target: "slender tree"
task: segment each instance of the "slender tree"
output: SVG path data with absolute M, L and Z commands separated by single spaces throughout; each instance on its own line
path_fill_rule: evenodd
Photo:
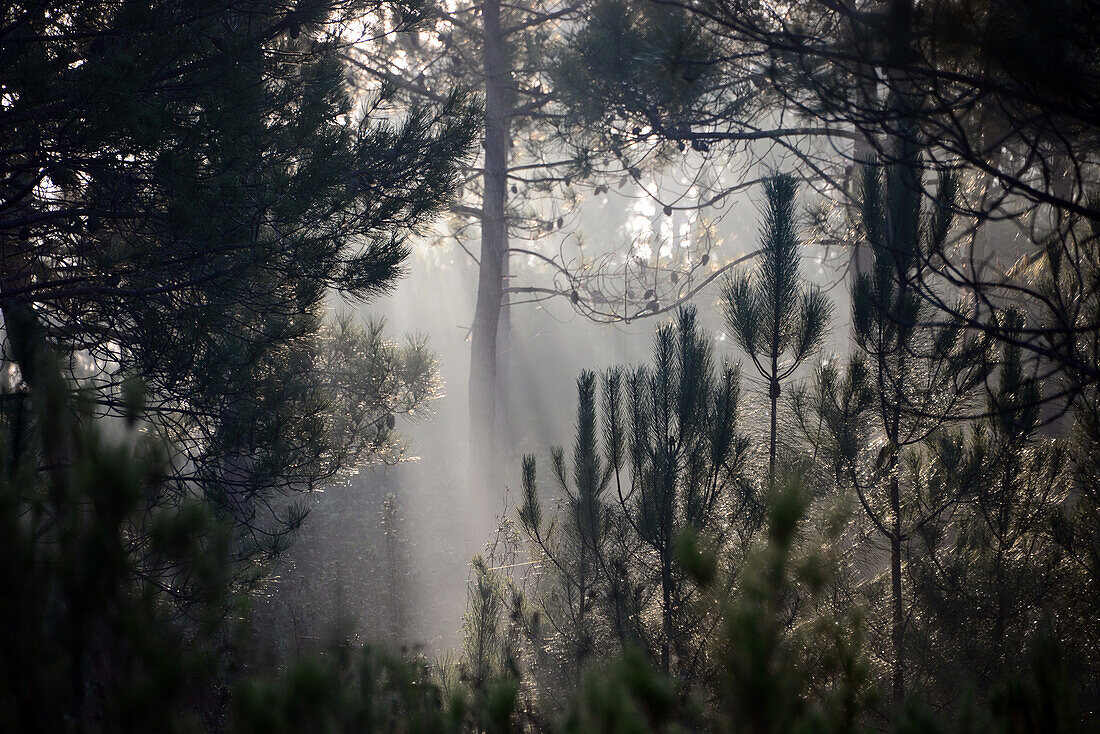
M 723 290 L 727 326 L 769 385 L 770 421 L 768 485 L 774 485 L 776 467 L 778 402 L 781 392 L 781 383 L 792 375 L 823 344 L 832 307 L 818 287 L 806 286 L 800 275 L 800 256 L 795 219 L 796 180 L 791 175 L 776 175 L 764 184 L 766 198 L 761 246 L 761 262 L 752 274 L 744 273 L 728 279 Z
M 466 0 L 433 8 L 426 26 L 415 33 L 386 34 L 379 40 L 358 44 L 347 52 L 365 94 L 380 88 L 402 100 L 439 101 L 457 86 L 479 91 L 484 105 L 481 155 L 464 170 L 461 194 L 434 240 L 462 248 L 477 267 L 477 294 L 469 334 L 470 350 L 469 405 L 472 472 L 495 486 L 504 478 L 495 474 L 513 448 L 513 433 L 507 429 L 515 399 L 509 373 L 513 308 L 559 298 L 585 317 L 598 322 L 632 321 L 674 311 L 720 275 L 710 253 L 713 239 L 702 214 L 687 237 L 682 232 L 686 210 L 702 209 L 709 201 L 688 194 L 691 185 L 675 196 L 661 190 L 648 176 L 674 162 L 702 169 L 705 163 L 682 154 L 640 157 L 634 151 L 647 135 L 639 129 L 609 135 L 593 132 L 591 109 L 582 111 L 580 102 L 595 99 L 577 69 L 595 59 L 579 59 L 565 51 L 566 37 L 589 8 L 588 0 L 531 0 L 503 5 L 495 0 Z M 616 184 L 623 196 L 659 199 L 652 219 L 655 229 L 621 245 L 593 244 L 577 226 L 584 203 L 600 201 Z M 681 13 L 656 13 L 646 35 L 628 40 L 633 48 L 655 43 L 678 48 L 691 41 Z M 672 238 L 662 238 L 659 231 L 666 216 L 674 221 Z M 683 80 L 683 74 L 674 74 L 668 89 Z
M 861 227 L 873 257 L 870 272 L 860 273 L 852 289 L 854 339 L 859 350 L 867 357 L 868 369 L 859 373 L 867 378 L 873 399 L 869 412 L 875 419 L 874 430 L 885 442 L 871 472 L 865 475 L 851 467 L 850 480 L 870 521 L 889 544 L 890 634 L 892 649 L 891 684 L 895 705 L 902 703 L 906 670 L 904 648 L 906 617 L 902 559 L 909 536 L 903 513 L 905 482 L 903 471 L 906 448 L 919 446 L 928 435 L 963 408 L 974 385 L 985 375 L 984 342 L 971 340 L 959 322 L 935 323 L 936 318 L 915 288 L 927 260 L 922 254 L 943 249 L 950 231 L 955 182 L 949 174 L 943 174 L 935 210 L 926 218 L 921 205 L 920 153 L 908 137 L 901 137 L 897 163 L 887 164 L 884 171 L 872 166 L 864 170 L 861 198 Z M 877 509 L 869 494 L 872 489 L 884 495 L 884 509 Z
M 476 305 L 469 329 L 471 354 L 469 401 L 472 470 L 492 484 L 500 478 L 495 471 L 509 450 L 507 358 L 510 326 L 509 300 L 514 260 L 531 255 L 548 262 L 552 259 L 524 246 L 512 247 L 514 240 L 539 240 L 561 229 L 578 195 L 570 188 L 575 163 L 567 156 L 545 150 L 546 121 L 552 101 L 547 73 L 553 34 L 579 11 L 577 0 L 532 0 L 512 5 L 496 0 L 472 0 L 431 8 L 425 25 L 411 33 L 386 33 L 348 48 L 347 57 L 358 73 L 358 84 L 366 95 L 379 89 L 411 104 L 438 103 L 458 88 L 478 91 L 484 108 L 480 127 L 481 155 L 462 171 L 461 195 L 453 207 L 444 240 L 457 242 L 478 265 Z
M 597 650 L 600 637 L 597 607 L 606 596 L 605 586 L 609 574 L 607 549 L 611 520 L 607 494 L 611 477 L 610 467 L 604 464 L 598 441 L 596 385 L 596 374 L 585 370 L 577 380 L 578 410 L 571 482 L 562 448 L 551 450 L 554 477 L 564 495 L 562 512 L 552 527 L 544 527 L 538 492 L 535 458 L 529 455 L 523 458 L 523 500 L 518 510 L 519 521 L 531 539 L 554 564 L 554 573 L 558 576 L 564 614 L 556 620 L 558 629 L 569 637 L 570 657 L 575 674 L 579 672 Z
M 885 541 L 889 607 L 886 639 L 890 639 L 890 679 L 894 702 L 900 705 L 905 695 L 905 634 L 908 616 L 904 559 L 913 534 L 953 506 L 950 501 L 920 504 L 923 491 L 922 455 L 929 437 L 967 411 L 973 390 L 989 371 L 988 340 L 971 336 L 959 321 L 941 322 L 915 289 L 926 260 L 921 254 L 942 247 L 952 226 L 950 204 L 955 183 L 949 174 L 941 176 L 938 199 L 930 213 L 921 208 L 920 168 L 910 164 L 921 154 L 903 138 L 898 156 L 903 162 L 865 168 L 862 182 L 860 232 L 872 256 L 870 270 L 860 273 L 853 287 L 853 337 L 857 350 L 843 370 L 834 360 L 819 367 L 811 388 L 794 393 L 794 409 L 816 460 L 824 461 L 838 488 L 853 493 L 875 536 Z M 867 570 L 878 569 L 877 554 L 873 549 L 863 562 Z

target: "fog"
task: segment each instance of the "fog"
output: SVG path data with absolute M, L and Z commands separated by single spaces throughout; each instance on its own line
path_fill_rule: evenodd
M 405 274 L 391 293 L 358 308 L 359 318 L 384 317 L 391 339 L 410 333 L 426 333 L 438 358 L 442 393 L 430 414 L 399 426 L 408 443 L 408 454 L 398 465 L 369 467 L 356 476 L 313 497 L 311 518 L 281 564 L 268 598 L 258 604 L 260 617 L 274 613 L 273 624 L 292 627 L 291 633 L 321 640 L 351 633 L 363 640 L 384 639 L 437 656 L 457 655 L 466 608 L 471 558 L 493 541 L 500 521 L 515 519 L 522 454 L 534 454 L 545 463 L 551 446 L 571 447 L 574 438 L 576 380 L 581 371 L 641 366 L 650 360 L 656 327 L 674 320 L 671 313 L 619 323 L 598 323 L 577 312 L 566 297 L 510 306 L 510 349 L 500 351 L 510 402 L 509 441 L 501 486 L 487 486 L 471 480 L 468 399 L 470 359 L 469 324 L 473 314 L 478 272 L 468 252 L 433 236 L 418 241 Z M 654 229 L 667 241 L 672 220 L 644 190 L 629 188 L 585 199 L 574 215 L 572 232 L 542 241 L 521 241 L 519 245 L 554 252 L 579 234 L 598 253 L 621 254 Z M 687 213 L 714 221 L 716 235 L 712 257 L 716 269 L 756 248 L 760 237 L 761 191 L 751 188 L 718 206 Z M 826 290 L 838 307 L 822 354 L 845 351 L 848 347 L 846 254 L 808 243 L 802 253 L 804 276 Z M 702 328 L 713 338 L 716 358 L 742 364 L 747 357 L 727 333 L 720 302 L 719 279 L 682 305 L 697 308 Z M 744 372 L 744 425 L 764 431 L 767 385 L 746 362 Z M 515 267 L 513 278 L 526 282 L 547 282 L 547 268 L 534 261 Z M 400 550 L 396 556 L 387 545 L 385 498 L 392 497 Z M 814 232 L 804 210 L 800 217 L 802 234 L 810 241 Z M 561 494 L 548 487 L 546 501 L 555 502 Z M 333 310 L 355 308 L 344 302 L 333 302 Z M 649 190 L 664 191 L 659 180 Z M 395 573 L 401 593 L 393 593 Z

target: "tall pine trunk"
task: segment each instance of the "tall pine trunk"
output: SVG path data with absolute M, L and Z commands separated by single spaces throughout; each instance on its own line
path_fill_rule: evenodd
M 769 471 L 768 476 L 768 485 L 769 491 L 774 492 L 775 486 L 777 442 L 777 403 L 780 393 L 780 385 L 778 377 L 778 328 L 773 333 L 773 343 L 770 380 L 769 387 L 770 411 Z
M 899 708 L 904 699 L 904 610 L 902 590 L 902 568 L 901 564 L 902 540 L 900 495 L 897 460 L 896 453 L 893 459 L 893 473 L 890 489 L 890 504 L 893 517 L 892 530 L 890 537 L 891 555 L 891 596 L 892 604 L 891 637 L 893 649 L 893 660 L 891 680 L 892 696 L 894 706 Z
M 903 536 L 902 530 L 900 470 L 901 408 L 904 396 L 902 386 L 906 376 L 904 362 L 900 362 L 893 393 L 893 405 L 888 437 L 891 446 L 889 502 L 892 516 L 892 526 L 889 536 L 891 557 L 890 562 L 891 592 L 891 639 L 893 650 L 893 661 L 891 678 L 892 698 L 895 708 L 899 710 L 904 700 L 904 680 L 905 674 L 904 651 L 904 608 L 901 561 Z M 907 355 L 903 349 L 897 355 L 900 361 L 906 359 Z M 904 295 L 906 284 L 903 278 L 898 285 Z
M 477 298 L 471 334 L 471 359 L 469 389 L 469 408 L 472 475 L 488 485 L 484 488 L 491 492 L 499 473 L 499 449 L 498 416 L 504 413 L 498 341 L 503 303 L 504 269 L 507 246 L 506 204 L 509 127 L 507 84 L 508 72 L 501 21 L 501 0 L 486 0 L 483 6 L 483 60 L 485 76 L 484 121 L 484 159 L 480 262 Z

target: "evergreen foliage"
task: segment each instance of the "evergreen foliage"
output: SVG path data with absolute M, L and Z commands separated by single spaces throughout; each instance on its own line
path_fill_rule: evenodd
M 639 647 L 659 669 L 690 682 L 707 677 L 710 666 L 706 640 L 715 619 L 697 607 L 696 591 L 676 561 L 678 542 L 685 532 L 701 534 L 735 562 L 758 525 L 761 500 L 744 474 L 748 444 L 739 427 L 740 374 L 736 366 L 715 367 L 709 340 L 698 329 L 694 310 L 684 309 L 675 324 L 661 327 L 654 338 L 653 365 L 628 372 L 616 368 L 604 375 L 602 431 L 597 428 L 596 375 L 585 371 L 578 380 L 577 426 L 571 477 L 561 449 L 551 451 L 555 479 L 564 496 L 559 513 L 547 518 L 536 481 L 534 456 L 524 460 L 523 498 L 517 512 L 524 539 L 539 560 L 546 576 L 529 601 L 546 619 L 552 634 L 551 644 L 561 652 L 564 680 L 575 679 L 592 660 L 607 659 L 610 651 Z
M 512 581 L 483 560 L 475 561 L 467 634 L 471 677 L 442 683 L 422 661 L 409 662 L 376 650 L 341 646 L 260 675 L 226 667 L 225 646 L 235 638 L 224 614 L 232 565 L 228 534 L 201 505 L 147 512 L 149 498 L 158 492 L 163 455 L 132 431 L 141 408 L 140 390 L 129 391 L 130 442 L 109 442 L 98 430 L 103 421 L 74 410 L 62 374 L 48 350 L 24 347 L 24 355 L 36 370 L 26 437 L 48 455 L 64 458 L 44 476 L 23 462 L 0 479 L 4 527 L 0 598 L 1 722 L 10 729 L 32 731 L 399 731 L 413 732 L 480 731 L 807 731 L 852 732 L 876 729 L 875 690 L 857 611 L 838 612 L 829 599 L 837 591 L 827 570 L 837 562 L 811 532 L 816 498 L 803 490 L 809 466 L 782 470 L 763 503 L 765 532 L 753 536 L 742 562 L 732 563 L 713 526 L 682 526 L 673 551 L 677 577 L 699 616 L 712 622 L 697 643 L 708 659 L 709 674 L 684 678 L 691 670 L 678 662 L 667 675 L 658 670 L 660 654 L 628 640 L 584 668 L 579 688 L 555 710 L 537 711 L 521 662 L 523 641 L 514 634 L 546 607 L 541 597 L 525 601 Z M 1074 732 L 1082 720 L 1062 643 L 1027 630 L 1025 621 L 1004 628 L 1027 653 L 1003 667 L 1008 674 L 989 683 L 988 692 L 945 715 L 913 703 L 888 715 L 897 730 L 917 732 Z M 979 582 L 1002 547 L 988 542 L 996 532 L 970 531 L 995 517 L 978 501 L 960 501 L 952 518 L 971 587 L 978 600 L 971 617 L 980 634 L 989 599 Z M 140 575 L 133 566 L 133 541 L 148 537 L 146 552 L 190 569 L 200 593 L 188 619 L 173 615 L 165 579 Z M 1027 408 L 995 416 L 969 440 L 970 478 L 983 476 L 981 431 L 1010 441 L 1028 437 Z M 990 402 L 1012 403 L 1020 396 L 1013 352 L 1002 354 L 1001 382 L 989 392 Z M 585 406 L 578 438 L 584 447 L 593 445 L 592 406 Z M 594 378 L 589 372 L 579 382 L 582 402 L 592 403 Z M 1046 550 L 1026 559 L 1033 568 L 1048 568 Z M 524 524 L 536 524 L 535 506 L 525 499 Z M 1036 446 L 1038 477 L 1046 476 L 1043 445 Z M 825 532 L 836 542 L 845 532 L 844 522 Z M 132 533 L 135 522 L 151 525 L 149 533 Z M 693 336 L 691 318 L 680 319 L 687 337 Z M 655 619 L 647 628 L 651 636 L 664 632 Z M 562 523 L 578 522 L 575 513 L 561 513 Z M 598 599 L 592 608 L 606 611 L 608 602 Z
M 688 375 L 711 360 L 706 341 L 697 341 L 692 313 L 684 312 L 675 333 L 667 326 L 656 335 L 653 367 L 634 372 L 610 371 L 604 379 L 603 446 L 597 446 L 596 375 L 584 372 L 578 381 L 578 422 L 572 475 L 560 449 L 551 452 L 564 503 L 555 515 L 543 511 L 532 456 L 524 461 L 524 491 L 518 514 L 522 539 L 536 563 L 536 583 L 521 606 L 549 619 L 549 644 L 564 646 L 569 665 L 559 671 L 538 655 L 521 656 L 535 704 L 565 710 L 565 730 L 621 727 L 625 732 L 689 729 L 857 731 L 884 719 L 907 731 L 1010 730 L 1019 723 L 1070 731 L 1083 719 L 1075 700 L 1092 701 L 1092 624 L 1077 615 L 1093 604 L 1080 573 L 1088 574 L 1088 538 L 1075 523 L 1091 511 L 1089 489 L 1069 485 L 1075 446 L 1087 445 L 1087 430 L 1069 440 L 1042 436 L 1040 382 L 1026 370 L 1021 339 L 996 342 L 934 312 L 919 273 L 950 238 L 956 181 L 945 171 L 931 209 L 922 206 L 918 150 L 902 136 L 896 161 L 864 170 L 858 231 L 873 258 L 852 286 L 854 354 L 846 361 L 825 359 L 809 384 L 794 391 L 790 405 L 804 441 L 803 463 L 777 472 L 770 498 L 767 540 L 753 532 L 751 483 L 733 481 L 724 502 L 693 504 L 692 451 L 674 452 L 689 425 L 697 437 L 715 435 L 691 418 L 692 395 L 723 391 L 694 387 Z M 741 319 L 746 345 L 760 344 L 766 320 L 753 311 L 752 282 L 744 276 L 727 288 L 727 316 Z M 995 334 L 1026 333 L 1026 315 L 1009 310 L 995 314 Z M 542 690 L 584 683 L 565 708 Z M 644 620 L 638 627 L 622 626 L 617 603 L 631 598 L 625 620 Z M 787 237 L 786 284 L 797 283 Z M 722 630 L 721 642 L 694 636 L 701 629 Z M 657 598 L 662 578 L 672 578 L 670 597 Z M 946 714 L 932 714 L 916 702 L 934 701 Z M 638 555 L 641 548 L 655 561 L 648 574 Z M 586 653 L 592 648 L 621 651 L 611 656 Z M 781 260 L 766 249 L 764 268 Z M 790 287 L 773 290 L 792 299 Z
M 202 731 L 205 715 L 216 710 L 227 665 L 217 649 L 227 633 L 230 535 L 200 503 L 164 504 L 165 452 L 136 429 L 142 408 L 140 390 L 131 388 L 126 398 L 127 426 L 121 440 L 109 438 L 87 405 L 73 405 L 56 357 L 39 341 L 29 339 L 19 344 L 26 365 L 33 365 L 31 403 L 11 429 L 20 433 L 23 445 L 38 447 L 51 469 L 39 472 L 37 452 L 23 451 L 9 456 L 0 483 L 0 559 L 0 726 L 11 731 Z M 193 603 L 186 618 L 177 616 L 174 596 L 185 587 Z
M 423 661 L 407 661 L 378 650 L 347 648 L 334 649 L 327 657 L 301 659 L 293 663 L 279 675 L 242 681 L 235 692 L 229 730 L 235 734 L 292 734 L 305 731 L 344 733 L 383 731 L 405 734 L 443 734 L 463 731 L 467 707 L 460 695 L 449 695 L 430 675 Z
M 357 105 L 348 92 L 339 55 L 344 31 L 377 7 L 372 3 L 215 2 L 193 3 L 15 3 L 0 19 L 0 82 L 5 94 L 0 116 L 0 303 L 9 333 L 21 318 L 59 350 L 70 372 L 101 416 L 121 413 L 121 386 L 132 377 L 146 385 L 146 423 L 176 451 L 166 478 L 165 500 L 179 504 L 196 495 L 208 498 L 237 529 L 242 559 L 277 551 L 302 518 L 283 508 L 282 491 L 313 488 L 372 452 L 370 432 L 345 422 L 378 421 L 408 402 L 407 390 L 427 390 L 421 347 L 400 357 L 416 374 L 380 377 L 381 396 L 343 380 L 330 362 L 371 347 L 346 325 L 325 326 L 325 299 L 332 288 L 361 301 L 390 289 L 407 253 L 406 238 L 436 213 L 456 184 L 457 163 L 472 143 L 475 115 L 461 94 L 395 118 L 372 101 Z M 4 360 L 19 367 L 16 392 L 26 390 L 29 371 L 11 343 Z M 397 351 L 373 348 L 374 358 L 398 359 Z M 414 7 L 393 3 L 400 15 L 415 18 Z
M 1064 439 L 1069 461 L 1069 497 L 1060 513 L 1051 518 L 1050 532 L 1069 563 L 1071 571 L 1066 581 L 1067 596 L 1060 597 L 1059 618 L 1067 623 L 1067 632 L 1058 638 L 1063 645 L 1072 640 L 1067 662 L 1088 693 L 1087 701 L 1093 708 L 1100 699 L 1100 661 L 1097 657 L 1098 631 L 1094 622 L 1100 603 L 1100 430 L 1100 389 L 1087 374 L 1092 365 L 1100 364 L 1100 343 L 1092 326 L 1100 322 L 1100 228 L 1096 219 L 1072 218 L 1065 231 L 1052 240 L 1034 270 L 1045 300 L 1058 304 L 1055 315 L 1039 312 L 1078 335 L 1071 339 L 1051 336 L 1062 358 L 1073 365 L 1053 386 L 1066 394 L 1070 429 Z M 1069 250 L 1078 256 L 1069 260 L 1065 255 Z
M 768 382 L 770 403 L 769 484 L 773 483 L 776 469 L 778 401 L 782 382 L 787 379 L 811 356 L 822 347 L 832 307 L 820 289 L 805 284 L 800 278 L 800 257 L 795 218 L 796 179 L 789 175 L 776 175 L 765 183 L 766 202 L 761 245 L 762 262 L 751 276 L 745 272 L 727 281 L 723 292 L 727 325 L 758 371 Z
M 1100 722 L 1100 199 L 1090 195 L 1096 178 L 1096 13 L 1088 2 L 500 4 L 431 8 L 415 1 L 16 2 L 0 10 L 0 729 L 37 732 L 1088 732 Z M 803 284 L 793 174 L 767 180 L 760 264 L 727 282 L 723 316 L 769 388 L 771 431 L 755 438 L 741 419 L 741 368 L 720 363 L 692 308 L 656 330 L 651 365 L 581 372 L 572 451 L 551 449 L 548 491 L 534 457 L 522 461 L 522 499 L 471 567 L 462 652 L 456 666 L 340 641 L 280 666 L 248 646 L 248 581 L 259 579 L 305 519 L 284 494 L 339 479 L 343 471 L 373 460 L 399 461 L 398 415 L 416 419 L 437 395 L 436 360 L 422 337 L 396 346 L 380 323 L 324 316 L 334 292 L 362 300 L 384 292 L 400 272 L 409 237 L 442 209 L 476 133 L 476 114 L 462 93 L 416 86 L 408 94 L 432 99 L 398 111 L 385 73 L 376 97 L 355 102 L 343 76 L 353 34 L 410 30 L 436 33 L 432 49 L 486 42 L 474 73 L 485 80 L 483 209 L 469 216 L 493 230 L 484 355 L 493 355 L 506 271 L 511 134 L 547 109 L 584 150 L 558 169 L 588 176 L 602 155 L 669 161 L 674 147 L 708 153 L 717 141 L 777 140 L 850 202 L 841 243 L 867 256 L 852 260 L 852 354 L 825 360 L 781 405 L 781 388 L 821 347 L 830 307 L 821 292 Z M 994 219 L 1022 224 L 1005 266 L 984 255 L 998 234 Z M 840 127 L 857 149 L 834 161 L 790 142 L 836 138 Z M 391 567 L 399 552 L 396 503 L 383 506 Z M 416 31 L 363 46 L 412 48 L 428 38 Z M 751 451 L 768 443 L 768 478 L 752 476 Z M 576 52 L 545 57 L 558 27 Z
M 986 387 L 986 414 L 962 431 L 944 430 L 930 443 L 925 501 L 936 506 L 949 501 L 949 511 L 926 510 L 931 518 L 918 532 L 923 547 L 914 556 L 914 588 L 928 614 L 911 646 L 931 658 L 924 663 L 941 672 L 932 679 L 945 688 L 937 694 L 946 697 L 970 684 L 984 689 L 1027 666 L 1027 652 L 1014 642 L 1051 623 L 1060 629 L 1055 634 L 1068 641 L 1073 635 L 1045 611 L 1067 580 L 1067 564 L 1051 533 L 1052 524 L 1060 517 L 1067 500 L 1067 448 L 1039 434 L 1040 406 L 1037 383 L 1024 375 L 1019 346 L 1005 344 L 1000 347 L 996 383 Z M 1015 325 L 1006 328 L 1023 329 L 1022 316 L 1014 314 Z
M 906 607 L 904 560 L 909 538 L 946 509 L 950 501 L 922 502 L 922 447 L 932 434 L 961 413 L 971 399 L 972 390 L 988 373 L 988 340 L 971 335 L 958 320 L 941 321 L 919 291 L 920 271 L 928 266 L 925 254 L 943 249 L 950 230 L 955 181 L 944 171 L 934 209 L 928 215 L 922 210 L 919 153 L 908 137 L 901 137 L 896 162 L 864 168 L 861 198 L 860 229 L 873 258 L 869 271 L 859 273 L 852 288 L 853 339 L 858 350 L 843 379 L 830 369 L 820 369 L 812 391 L 796 396 L 796 404 L 811 409 L 811 416 L 801 421 L 803 426 L 813 425 L 813 412 L 820 416 L 819 426 L 830 431 L 827 453 L 838 461 L 831 467 L 846 490 L 854 493 L 871 527 L 888 545 L 892 690 L 895 706 L 904 699 Z
M 624 0 L 599 0 L 591 4 L 587 18 L 572 29 L 553 70 L 556 94 L 564 109 L 566 138 L 583 150 L 610 150 L 633 163 L 644 158 L 631 149 L 633 143 L 642 143 L 668 156 L 689 146 L 704 153 L 710 149 L 705 135 L 695 135 L 692 126 L 705 128 L 708 121 L 747 114 L 759 99 L 748 84 L 730 84 L 722 62 L 729 47 L 687 8 L 656 3 L 635 3 Z

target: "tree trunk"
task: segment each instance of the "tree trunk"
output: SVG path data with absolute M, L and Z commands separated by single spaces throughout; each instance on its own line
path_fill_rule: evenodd
M 771 414 L 770 444 L 769 451 L 769 472 L 768 477 L 769 489 L 774 492 L 775 488 L 776 460 L 777 436 L 777 401 L 779 393 L 779 384 L 777 381 L 772 383 L 770 392 Z
M 862 127 L 857 125 L 858 137 L 853 141 L 852 160 L 846 171 L 846 175 L 851 201 L 858 205 L 862 172 L 864 165 L 872 163 L 879 157 L 875 141 L 869 129 L 871 124 L 866 121 Z M 860 63 L 855 66 L 858 105 L 857 114 L 861 111 L 864 119 L 873 118 L 878 107 L 879 86 L 874 65 Z M 857 244 L 851 251 L 848 274 L 849 282 L 854 283 L 858 275 L 870 271 L 873 259 L 869 248 Z M 854 2 L 848 5 L 853 20 L 851 29 L 853 45 L 870 57 L 870 49 L 865 46 L 870 37 L 865 28 L 854 20 L 860 5 Z
M 778 377 L 778 327 L 773 333 L 772 366 L 769 389 L 770 407 L 770 432 L 768 486 L 770 492 L 775 492 L 775 486 L 777 441 L 777 403 L 781 389 Z
M 899 709 L 904 699 L 904 670 L 903 641 L 904 627 L 901 567 L 902 536 L 901 529 L 900 488 L 897 473 L 897 459 L 895 455 L 895 464 L 890 489 L 890 501 L 893 518 L 892 533 L 890 537 L 891 551 L 891 586 L 892 608 L 891 636 L 893 648 L 892 687 L 892 695 L 894 706 Z
M 898 350 L 899 368 L 894 393 L 891 439 L 893 450 L 891 471 L 890 500 L 893 526 L 891 533 L 891 580 L 892 614 L 891 635 L 894 652 L 892 679 L 892 694 L 894 706 L 899 709 L 904 699 L 904 605 L 902 591 L 902 572 L 901 559 L 903 538 L 900 499 L 900 423 L 903 400 L 903 386 L 906 376 L 904 361 L 910 354 L 909 348 Z M 911 59 L 912 47 L 912 22 L 913 0 L 891 0 L 887 9 L 888 19 L 887 31 L 888 59 L 894 69 L 889 76 L 891 93 L 903 97 L 910 95 L 910 84 L 904 69 Z M 897 303 L 902 303 L 907 286 L 904 276 L 898 285 L 900 292 Z M 894 140 L 894 148 L 900 152 L 900 141 Z
M 888 439 L 891 446 L 889 503 L 892 515 L 892 525 L 889 537 L 891 552 L 891 563 L 890 567 L 892 616 L 891 623 L 891 639 L 893 650 L 892 683 L 892 703 L 899 711 L 904 699 L 904 608 L 902 590 L 902 571 L 901 560 L 903 536 L 900 501 L 901 489 L 899 473 L 900 465 L 901 406 L 904 397 L 902 387 L 906 374 L 904 367 L 899 365 L 898 375 L 894 388 L 892 412 L 888 429 Z M 901 352 L 899 359 L 907 359 L 907 353 Z M 904 284 L 900 285 L 904 294 Z
M 507 109 L 507 67 L 501 23 L 501 0 L 486 0 L 483 6 L 483 58 L 485 77 L 485 110 L 484 161 L 480 264 L 477 299 L 471 333 L 471 359 L 469 389 L 471 465 L 471 475 L 486 484 L 485 490 L 494 494 L 499 468 L 497 421 L 502 412 L 498 364 L 498 339 L 503 301 L 504 260 L 507 246 L 507 224 L 505 218 L 509 124 Z
M 504 239 L 501 250 L 502 254 L 501 281 L 502 285 L 501 308 L 497 331 L 497 362 L 496 369 L 497 381 L 496 390 L 497 396 L 494 419 L 498 463 L 502 467 L 512 466 L 508 462 L 516 458 L 513 452 L 515 445 L 512 440 L 511 416 L 510 409 L 512 397 L 515 393 L 513 388 L 512 349 L 511 312 L 509 307 L 510 295 L 503 291 L 507 289 L 511 282 L 508 232 L 505 226 Z M 501 208 L 506 210 L 507 198 Z
M 668 676 L 671 668 L 671 642 L 673 633 L 672 606 L 672 585 L 671 550 L 666 546 L 661 555 L 662 583 L 662 624 L 663 630 L 661 646 L 661 671 L 663 675 Z

